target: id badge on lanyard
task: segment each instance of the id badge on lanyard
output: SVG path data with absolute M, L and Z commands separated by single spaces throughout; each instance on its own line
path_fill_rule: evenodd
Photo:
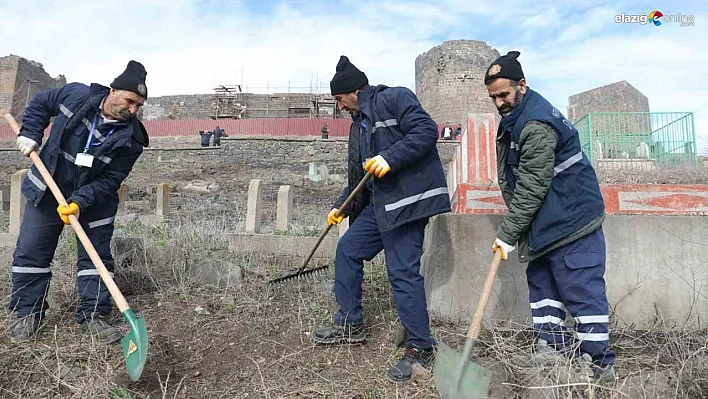
M 78 153 L 75 160 L 75 164 L 79 166 L 91 168 L 94 160 L 94 156 L 87 153 L 91 143 L 95 131 L 98 114 L 94 117 L 92 124 L 83 153 Z M 110 136 L 114 129 L 112 129 L 108 135 Z

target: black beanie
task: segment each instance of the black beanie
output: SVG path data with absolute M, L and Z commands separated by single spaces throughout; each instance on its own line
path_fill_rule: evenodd
M 331 93 L 333 95 L 348 93 L 352 92 L 368 84 L 368 79 L 365 74 L 355 67 L 346 56 L 342 55 L 336 67 L 336 72 L 330 83 Z
M 147 89 L 145 82 L 147 73 L 144 67 L 141 63 L 131 60 L 128 64 L 124 72 L 116 78 L 110 86 L 113 88 L 131 91 L 147 99 Z
M 520 54 L 520 51 L 509 51 L 506 55 L 501 56 L 492 63 L 485 73 L 484 81 L 485 85 L 497 78 L 505 78 L 517 81 L 525 77 L 524 76 L 521 65 L 517 59 Z

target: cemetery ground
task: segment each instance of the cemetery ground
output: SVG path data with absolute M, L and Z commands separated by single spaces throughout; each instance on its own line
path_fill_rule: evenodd
M 247 250 L 236 253 L 228 251 L 229 235 L 244 230 L 249 181 L 255 177 L 263 180 L 263 233 L 274 233 L 275 205 L 279 185 L 293 185 L 294 211 L 291 234 L 318 235 L 325 226 L 325 218 L 333 200 L 341 191 L 341 183 L 327 185 L 306 181 L 307 164 L 295 170 L 276 165 L 250 165 L 215 161 L 207 157 L 184 158 L 175 152 L 137 164 L 126 183 L 130 187 L 128 200 L 116 223 L 116 281 L 133 309 L 147 322 L 149 342 L 148 362 L 140 380 L 134 383 L 127 378 L 119 345 L 101 346 L 82 334 L 74 321 L 77 298 L 75 282 L 76 241 L 70 228 L 66 228 L 51 266 L 50 309 L 45 327 L 29 344 L 10 344 L 9 333 L 13 319 L 7 311 L 0 318 L 0 397 L 5 398 L 367 398 L 438 398 L 432 377 L 421 375 L 408 385 L 394 385 L 385 380 L 386 369 L 403 355 L 395 340 L 399 324 L 382 254 L 365 265 L 364 307 L 369 339 L 364 345 L 320 347 L 313 344 L 307 335 L 316 327 L 329 322 L 336 309 L 330 286 L 332 269 L 320 279 L 272 287 L 266 281 L 297 269 L 302 258 L 277 257 Z M 492 398 L 703 398 L 708 391 L 708 351 L 706 331 L 664 331 L 660 325 L 650 331 L 612 329 L 613 349 L 617 351 L 617 384 L 609 388 L 563 384 L 552 377 L 564 373 L 559 369 L 527 370 L 510 363 L 512 356 L 530 351 L 531 333 L 527 326 L 502 324 L 483 333 L 474 358 L 495 372 Z M 467 326 L 432 318 L 434 337 L 460 351 Z M 151 219 L 155 208 L 153 186 L 168 182 L 171 190 L 171 213 L 163 222 Z M 11 248 L 0 249 L 0 297 L 6 307 L 10 294 Z M 229 281 L 212 284 L 198 277 L 199 271 L 209 267 L 238 270 Z M 196 179 L 218 184 L 219 188 L 207 193 L 184 189 Z M 0 168 L 3 177 L 25 166 L 27 161 L 18 156 L 16 164 L 3 163 Z M 7 231 L 7 212 L 0 212 L 0 229 Z M 117 311 L 111 319 L 126 331 Z

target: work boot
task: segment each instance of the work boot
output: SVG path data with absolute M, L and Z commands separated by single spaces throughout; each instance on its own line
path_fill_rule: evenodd
M 570 369 L 558 370 L 559 377 L 557 382 L 564 384 L 595 384 L 608 386 L 614 384 L 616 377 L 613 365 L 605 365 L 604 367 L 594 364 L 590 355 L 584 352 L 581 357 L 573 359 L 573 365 Z
M 390 368 L 387 373 L 387 380 L 394 383 L 401 383 L 411 381 L 413 374 L 413 370 L 416 365 L 421 366 L 429 372 L 435 357 L 435 349 L 433 348 L 427 350 L 410 347 L 406 349 L 404 354 L 400 361 Z
M 578 360 L 581 372 L 578 379 L 574 382 L 578 383 L 589 382 L 606 385 L 610 385 L 614 383 L 616 379 L 613 364 L 602 366 L 600 366 L 594 363 L 591 356 L 584 352 Z
M 19 343 L 20 342 L 26 342 L 30 340 L 31 336 L 35 334 L 43 325 L 43 317 L 39 315 L 31 315 L 24 317 L 20 318 L 15 324 L 11 332 L 11 342 Z
M 366 340 L 366 335 L 364 325 L 339 325 L 335 324 L 331 326 L 316 328 L 311 335 L 312 340 L 316 343 L 321 344 L 346 344 L 360 343 Z
M 80 326 L 83 332 L 88 334 L 97 340 L 100 344 L 109 344 L 117 341 L 121 339 L 121 334 L 119 330 L 106 322 L 103 316 L 96 316 L 92 319 L 84 322 Z
M 517 366 L 524 367 L 537 367 L 552 366 L 556 364 L 560 361 L 567 362 L 568 358 L 563 355 L 563 353 L 557 350 L 552 346 L 548 345 L 547 341 L 542 339 L 538 339 L 533 353 L 529 354 L 513 356 L 510 360 L 511 363 Z

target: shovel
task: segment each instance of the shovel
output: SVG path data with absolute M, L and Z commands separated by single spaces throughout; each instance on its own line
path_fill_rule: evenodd
M 501 261 L 501 250 L 497 250 L 495 254 L 484 284 L 483 291 L 471 324 L 467 333 L 464 349 L 461 356 L 442 342 L 439 343 L 434 369 L 434 380 L 438 391 L 444 399 L 480 399 L 488 397 L 489 388 L 491 377 L 491 372 L 481 366 L 469 361 L 470 355 L 479 335 L 484 315 L 493 286 L 494 281 Z
M 311 274 L 323 271 L 329 267 L 328 265 L 322 266 L 305 271 L 303 271 L 306 267 L 321 243 L 332 227 L 332 225 L 328 225 L 322 233 L 314 246 L 308 255 L 300 269 L 294 273 L 271 280 L 267 283 L 272 284 L 281 284 L 292 281 Z M 344 202 L 339 208 L 336 216 L 338 217 L 343 214 L 342 209 L 345 209 L 355 197 L 364 187 L 369 178 L 374 174 L 369 170 L 359 183 L 349 195 Z
M 148 345 L 147 332 L 144 319 L 136 317 L 122 294 L 106 269 L 98 254 L 88 238 L 76 216 L 70 214 L 69 219 L 74 230 L 107 287 L 122 315 L 129 327 L 129 331 L 121 340 L 124 355 L 126 363 L 127 373 L 132 380 L 136 381 L 140 378 L 146 362 Z M 59 204 L 67 206 L 67 202 L 49 172 L 44 165 L 36 151 L 32 151 L 29 156 L 38 170 Z M 9 112 L 5 117 L 16 135 L 20 135 L 20 127 Z

